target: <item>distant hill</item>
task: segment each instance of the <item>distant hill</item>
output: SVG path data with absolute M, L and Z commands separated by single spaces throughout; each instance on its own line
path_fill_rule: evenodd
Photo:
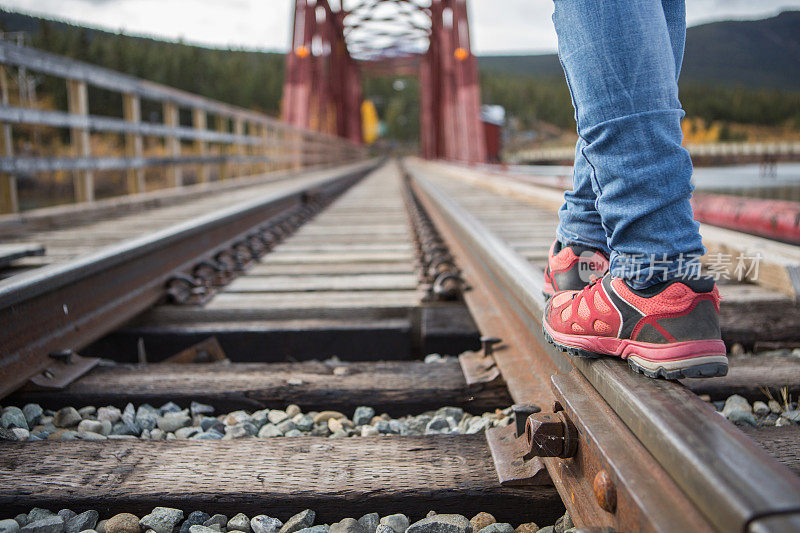
M 736 86 L 793 90 L 800 90 L 800 11 L 786 11 L 772 18 L 747 21 L 724 21 L 695 26 L 688 29 L 685 57 L 681 77 L 682 83 Z M 485 56 L 479 58 L 480 70 L 485 73 L 513 74 L 541 77 L 562 76 L 561 67 L 555 54 L 519 55 Z

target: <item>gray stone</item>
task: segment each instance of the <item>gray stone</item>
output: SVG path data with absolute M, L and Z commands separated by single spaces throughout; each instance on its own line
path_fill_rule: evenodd
M 353 423 L 357 426 L 370 424 L 371 420 L 375 415 L 375 411 L 372 407 L 366 406 L 360 406 L 355 409 L 353 417 Z
M 176 412 L 180 412 L 181 410 L 180 406 L 171 401 L 169 401 L 160 407 L 157 411 L 157 416 L 162 416 L 167 413 Z
M 250 437 L 253 435 L 248 429 L 256 427 L 251 424 L 245 423 L 239 423 L 234 425 L 225 427 L 225 439 L 238 439 Z
M 248 517 L 243 513 L 239 513 L 233 517 L 228 521 L 227 526 L 228 531 L 242 531 L 248 533 L 251 531 L 250 526 L 250 521 Z
M 173 432 L 181 428 L 189 426 L 191 423 L 191 418 L 187 415 L 181 412 L 174 412 L 172 413 L 167 413 L 163 416 L 157 419 L 158 428 L 168 433 Z
M 78 408 L 78 412 L 84 419 L 86 418 L 95 416 L 97 411 L 96 407 L 92 406 L 86 406 L 79 409 Z
M 122 413 L 118 408 L 111 406 L 99 408 L 97 412 L 97 419 L 102 421 L 107 420 L 113 424 L 120 421 Z
M 727 417 L 730 412 L 735 411 L 741 411 L 752 412 L 752 409 L 748 401 L 743 397 L 739 395 L 733 395 L 728 397 L 722 410 L 723 414 Z
M 375 423 L 375 427 L 379 433 L 384 434 L 398 434 L 399 432 L 396 428 L 391 426 L 390 422 L 385 420 L 379 420 Z
M 330 526 L 326 524 L 317 525 L 313 526 L 296 531 L 295 533 L 328 533 L 330 530 Z
M 22 411 L 28 424 L 29 429 L 39 424 L 43 415 L 43 409 L 37 404 L 30 403 L 25 405 L 22 409 Z
M 291 420 L 287 419 L 275 425 L 281 433 L 285 434 L 291 430 L 297 429 L 295 423 Z
M 289 404 L 291 405 L 288 405 L 285 411 L 290 418 L 292 418 L 297 415 L 301 413 L 301 409 L 298 405 L 294 404 Z
M 267 417 L 270 423 L 277 425 L 286 420 L 290 418 L 285 411 L 281 410 L 274 409 L 269 411 Z
M 137 410 L 135 418 L 136 423 L 141 431 L 145 430 L 149 431 L 155 428 L 156 426 L 159 415 L 159 411 L 152 407 L 146 404 L 142 404 Z
M 223 527 L 227 526 L 228 519 L 226 515 L 220 514 L 215 514 L 209 519 L 203 523 L 204 526 L 209 527 L 216 525 Z
M 568 530 L 574 527 L 573 520 L 568 512 L 561 517 L 557 520 L 554 526 L 554 533 L 563 533 Z
M 360 435 L 363 437 L 374 436 L 379 435 L 378 429 L 373 426 L 369 425 L 365 425 L 360 427 L 361 430 Z
M 475 417 L 468 422 L 467 428 L 465 432 L 467 434 L 475 434 L 483 431 L 490 426 L 490 420 L 480 417 Z
M 279 519 L 267 516 L 268 515 L 257 515 L 251 519 L 250 524 L 253 533 L 277 533 L 284 524 Z
M 141 433 L 137 432 L 133 432 L 128 425 L 121 421 L 114 424 L 110 433 L 109 436 L 132 436 L 137 437 Z
M 17 441 L 18 439 L 14 431 L 9 429 L 5 429 L 0 427 L 0 441 Z
M 205 432 L 196 434 L 189 438 L 192 440 L 219 440 L 223 438 L 223 435 L 217 432 L 212 430 L 212 431 Z M 189 429 L 188 427 L 183 429 Z
M 468 519 L 462 515 L 448 514 L 436 514 L 411 524 L 407 530 L 407 533 L 472 533 L 472 526 Z
M 554 533 L 554 526 L 545 526 L 547 527 L 540 528 L 537 533 Z
M 756 426 L 757 422 L 755 418 L 752 413 L 747 411 L 741 410 L 731 410 L 727 415 L 728 420 L 729 420 L 735 424 L 742 425 Z
M 463 408 L 447 406 L 439 409 L 435 412 L 435 416 L 445 417 L 443 418 L 452 417 L 456 422 L 460 421 L 464 414 Z
M 268 423 L 268 414 L 269 410 L 262 410 L 254 412 L 252 415 L 249 422 L 255 426 L 259 430 Z
M 85 530 L 95 529 L 99 516 L 98 510 L 89 510 L 75 516 L 66 523 L 66 533 L 79 533 Z
M 370 513 L 365 515 L 358 519 L 358 521 L 364 528 L 367 533 L 375 533 L 377 527 L 380 523 L 380 517 L 378 513 Z
M 203 431 L 207 431 L 213 429 L 223 434 L 225 430 L 225 425 L 217 419 L 213 417 L 202 417 L 199 424 Z
M 294 533 L 299 530 L 309 528 L 313 525 L 316 516 L 314 510 L 307 509 L 293 516 L 284 524 L 280 530 L 280 533 Z
M 108 437 L 98 433 L 91 432 L 79 431 L 76 436 L 77 440 L 90 441 L 103 441 L 108 440 Z
M 195 525 L 199 525 L 202 526 L 210 517 L 207 513 L 198 510 L 189 514 L 185 521 L 181 525 L 180 529 L 180 533 L 189 533 L 189 528 Z
M 511 524 L 507 523 L 494 523 L 487 526 L 482 529 L 477 533 L 514 533 L 514 528 Z
M 288 431 L 284 434 L 284 437 L 289 437 L 287 438 L 295 437 L 299 437 L 304 436 L 304 433 L 303 433 L 297 429 L 293 429 Z
M 768 403 L 768 405 L 772 413 L 776 414 L 780 414 L 782 411 L 781 405 L 776 401 L 771 399 Z
M 8 519 L 4 520 L 0 520 L 0 533 L 16 533 L 19 531 L 20 527 L 19 523 L 13 519 Z
M 15 427 L 10 429 L 10 430 L 14 435 L 18 441 L 25 441 L 30 437 L 30 433 L 27 429 L 19 427 Z
M 98 533 L 106 533 L 106 525 L 108 521 L 109 520 L 99 520 L 95 526 L 94 530 Z M 137 519 L 137 523 L 138 525 L 138 521 Z
M 381 518 L 379 522 L 384 525 L 388 526 L 396 533 L 404 533 L 409 526 L 410 522 L 406 515 L 398 513 L 398 514 L 389 515 Z
M 261 428 L 258 433 L 258 437 L 261 438 L 278 437 L 284 435 L 280 431 L 274 424 L 268 423 Z
M 128 434 L 134 435 L 138 436 L 141 432 L 141 430 L 136 422 L 135 417 L 136 412 L 134 406 L 130 403 L 128 403 L 122 413 L 121 420 L 125 425 L 129 432 Z
M 159 507 L 155 507 L 151 513 L 143 517 L 139 522 L 140 526 L 147 529 L 151 529 L 157 533 L 171 533 L 175 527 L 184 517 L 183 511 L 175 508 Z
M 449 432 L 451 425 L 447 418 L 440 416 L 435 416 L 427 425 L 425 429 L 425 433 L 434 433 Z
M 177 439 L 188 439 L 192 437 L 201 432 L 201 428 L 195 427 L 183 427 L 174 431 L 174 434 Z
M 210 527 L 202 525 L 194 524 L 196 525 L 190 525 L 186 532 L 193 533 L 218 533 L 222 530 L 219 525 L 215 525 L 215 527 Z
M 53 515 L 46 518 L 31 522 L 22 528 L 20 529 L 20 533 L 64 533 L 65 527 L 63 518 L 57 515 Z
M 753 403 L 753 413 L 758 416 L 764 416 L 769 415 L 771 411 L 768 405 L 761 401 L 757 401 Z
M 356 519 L 350 518 L 346 518 L 342 520 L 331 525 L 330 529 L 330 533 L 366 533 L 365 529 Z
M 14 520 L 18 523 L 19 527 L 23 527 L 29 523 L 28 515 L 23 513 L 21 513 L 16 516 L 15 516 Z
M 41 519 L 48 518 L 55 515 L 52 511 L 42 508 L 33 508 L 28 514 L 28 523 L 30 523 L 41 520 Z
M 190 412 L 192 416 L 203 415 L 209 415 L 213 414 L 215 410 L 213 406 L 208 405 L 204 404 L 194 401 L 192 401 L 190 405 Z
M 384 524 L 379 524 L 377 528 L 376 529 L 376 533 L 395 533 L 393 529 L 389 526 Z
M 11 406 L 13 407 L 6 407 L 3 411 L 2 415 L 0 415 L 0 425 L 5 429 L 18 428 L 29 429 L 29 425 L 23 412 L 20 408 Z
M 86 420 L 82 420 L 78 425 L 77 430 L 80 432 L 90 432 L 95 433 L 102 434 L 104 429 L 104 422 L 108 423 L 108 421 Z
M 293 420 L 297 429 L 304 432 L 310 432 L 314 427 L 314 422 L 313 418 L 307 415 L 300 415 Z

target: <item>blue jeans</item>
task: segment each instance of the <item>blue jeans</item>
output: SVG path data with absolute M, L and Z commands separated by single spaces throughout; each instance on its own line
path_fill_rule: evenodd
M 699 256 L 705 252 L 690 205 L 692 165 L 688 151 L 682 147 L 681 119 L 684 115 L 678 96 L 677 82 L 683 57 L 686 29 L 684 0 L 555 0 L 554 22 L 558 37 L 559 55 L 571 94 L 579 138 L 576 149 L 572 191 L 565 192 L 565 202 L 559 212 L 558 239 L 565 244 L 578 244 L 604 250 L 610 257 L 612 275 L 623 278 L 634 288 L 643 288 L 662 281 L 696 273 Z

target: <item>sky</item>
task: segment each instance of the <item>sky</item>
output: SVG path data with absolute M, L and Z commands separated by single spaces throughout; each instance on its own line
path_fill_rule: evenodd
M 292 1 L 288 0 L 0 0 L 0 7 L 131 34 L 152 36 L 211 46 L 284 51 L 288 48 Z M 528 52 L 543 53 L 556 51 L 556 38 L 550 17 L 553 11 L 553 0 L 470 0 L 473 49 L 477 54 L 518 53 Z M 689 26 L 717 20 L 766 18 L 786 9 L 800 9 L 800 0 L 687 0 L 687 19 Z

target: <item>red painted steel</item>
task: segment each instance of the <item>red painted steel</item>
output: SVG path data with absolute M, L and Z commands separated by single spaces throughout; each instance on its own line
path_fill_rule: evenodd
M 418 73 L 420 81 L 420 143 L 422 156 L 432 159 L 438 158 L 471 163 L 482 163 L 487 161 L 486 139 L 480 116 L 481 101 L 476 57 L 471 52 L 467 0 L 414 0 L 364 0 L 348 10 L 333 10 L 327 0 L 295 0 L 292 48 L 288 55 L 284 88 L 283 119 L 297 126 L 333 133 L 361 143 L 361 88 L 360 65 L 383 75 Z M 395 15 L 388 16 L 380 11 L 384 6 L 392 6 Z
M 700 193 L 694 195 L 692 202 L 695 217 L 698 221 L 718 226 L 795 244 L 800 244 L 800 202 L 747 198 L 724 195 Z

